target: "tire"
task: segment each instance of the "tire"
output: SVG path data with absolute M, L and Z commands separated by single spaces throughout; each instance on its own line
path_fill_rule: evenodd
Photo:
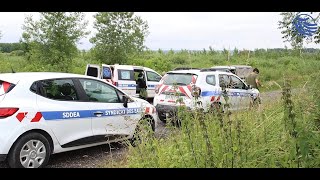
M 48 140 L 41 134 L 39 133 L 32 132 L 27 134 L 26 134 L 21 137 L 15 142 L 10 151 L 8 157 L 8 163 L 11 168 L 41 168 L 47 165 L 48 162 L 50 157 L 51 151 L 50 145 Z M 25 153 L 25 155 L 22 154 Z
M 130 144 L 135 147 L 142 142 L 142 138 L 143 139 L 151 138 L 155 133 L 155 121 L 149 118 L 145 118 L 140 120 L 136 128 L 133 136 L 130 141 Z
M 166 123 L 166 118 L 161 116 L 158 116 L 161 122 Z

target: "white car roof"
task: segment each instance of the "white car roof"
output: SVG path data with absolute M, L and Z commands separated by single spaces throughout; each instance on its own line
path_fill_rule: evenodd
M 199 70 L 192 69 L 190 70 L 175 70 L 167 72 L 169 73 L 179 73 L 183 74 L 188 73 L 197 74 L 201 71 Z
M 200 73 L 203 74 L 224 74 L 231 75 L 235 75 L 235 74 L 223 71 L 218 71 L 220 70 L 214 71 L 205 71 L 201 72 L 200 70 L 173 70 L 175 71 L 170 71 L 167 73 L 179 73 L 184 74 L 188 73 L 195 74 L 199 75 Z
M 4 73 L 0 74 L 0 80 L 6 81 L 12 83 L 16 83 L 21 80 L 35 81 L 44 79 L 61 78 L 73 78 L 71 77 L 78 78 L 86 78 L 97 79 L 97 78 L 89 76 L 77 74 L 69 73 L 51 72 L 18 72 L 16 73 Z

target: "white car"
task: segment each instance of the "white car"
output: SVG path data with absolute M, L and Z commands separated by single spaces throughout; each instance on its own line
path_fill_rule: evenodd
M 174 70 L 166 73 L 161 80 L 159 85 L 156 89 L 156 95 L 153 104 L 156 107 L 160 120 L 165 121 L 166 118 L 177 112 L 177 107 L 182 106 L 186 106 L 188 109 L 193 110 L 200 107 L 204 112 L 208 112 L 212 108 L 220 107 L 224 108 L 226 101 L 223 95 L 229 97 L 228 103 L 230 111 L 250 108 L 251 104 L 260 97 L 259 91 L 250 87 L 236 75 L 232 73 L 213 69 L 191 69 L 185 70 Z M 225 87 L 225 91 L 222 90 L 222 86 Z
M 139 122 L 148 121 L 154 131 L 158 120 L 157 113 L 155 107 L 146 101 L 138 98 L 131 97 L 116 87 L 100 79 L 83 75 L 63 73 L 54 73 L 34 72 L 32 73 L 12 73 L 0 74 L 0 160 L 7 160 L 10 167 L 43 167 L 47 164 L 51 154 L 74 150 L 102 144 L 129 139 L 135 139 L 134 133 Z
M 146 67 L 129 65 L 121 65 L 117 64 L 113 65 L 108 65 L 104 64 L 100 65 L 91 64 L 87 64 L 85 75 L 96 77 L 102 79 L 111 83 L 128 94 L 132 96 L 139 97 L 139 88 L 137 82 L 138 76 L 141 72 L 144 81 L 145 81 L 147 88 L 147 93 L 146 98 L 154 98 L 155 94 L 155 89 L 159 82 L 162 76 L 152 69 Z

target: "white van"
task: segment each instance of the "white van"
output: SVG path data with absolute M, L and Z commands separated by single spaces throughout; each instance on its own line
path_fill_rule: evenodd
M 140 66 L 124 65 L 114 64 L 116 65 L 108 65 L 104 64 L 100 65 L 92 64 L 87 64 L 85 75 L 90 76 L 96 77 L 102 79 L 104 79 L 109 82 L 116 86 L 120 89 L 124 91 L 128 94 L 132 96 L 139 96 L 139 87 L 137 87 L 137 82 L 138 74 L 143 73 L 143 78 L 146 82 L 147 90 L 147 98 L 154 98 L 155 94 L 155 89 L 162 77 L 161 75 L 152 69 L 145 67 Z

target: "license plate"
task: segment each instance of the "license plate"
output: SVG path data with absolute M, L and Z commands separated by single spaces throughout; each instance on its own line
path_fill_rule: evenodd
M 167 95 L 165 97 L 166 100 L 176 100 L 177 98 L 178 97 Z

